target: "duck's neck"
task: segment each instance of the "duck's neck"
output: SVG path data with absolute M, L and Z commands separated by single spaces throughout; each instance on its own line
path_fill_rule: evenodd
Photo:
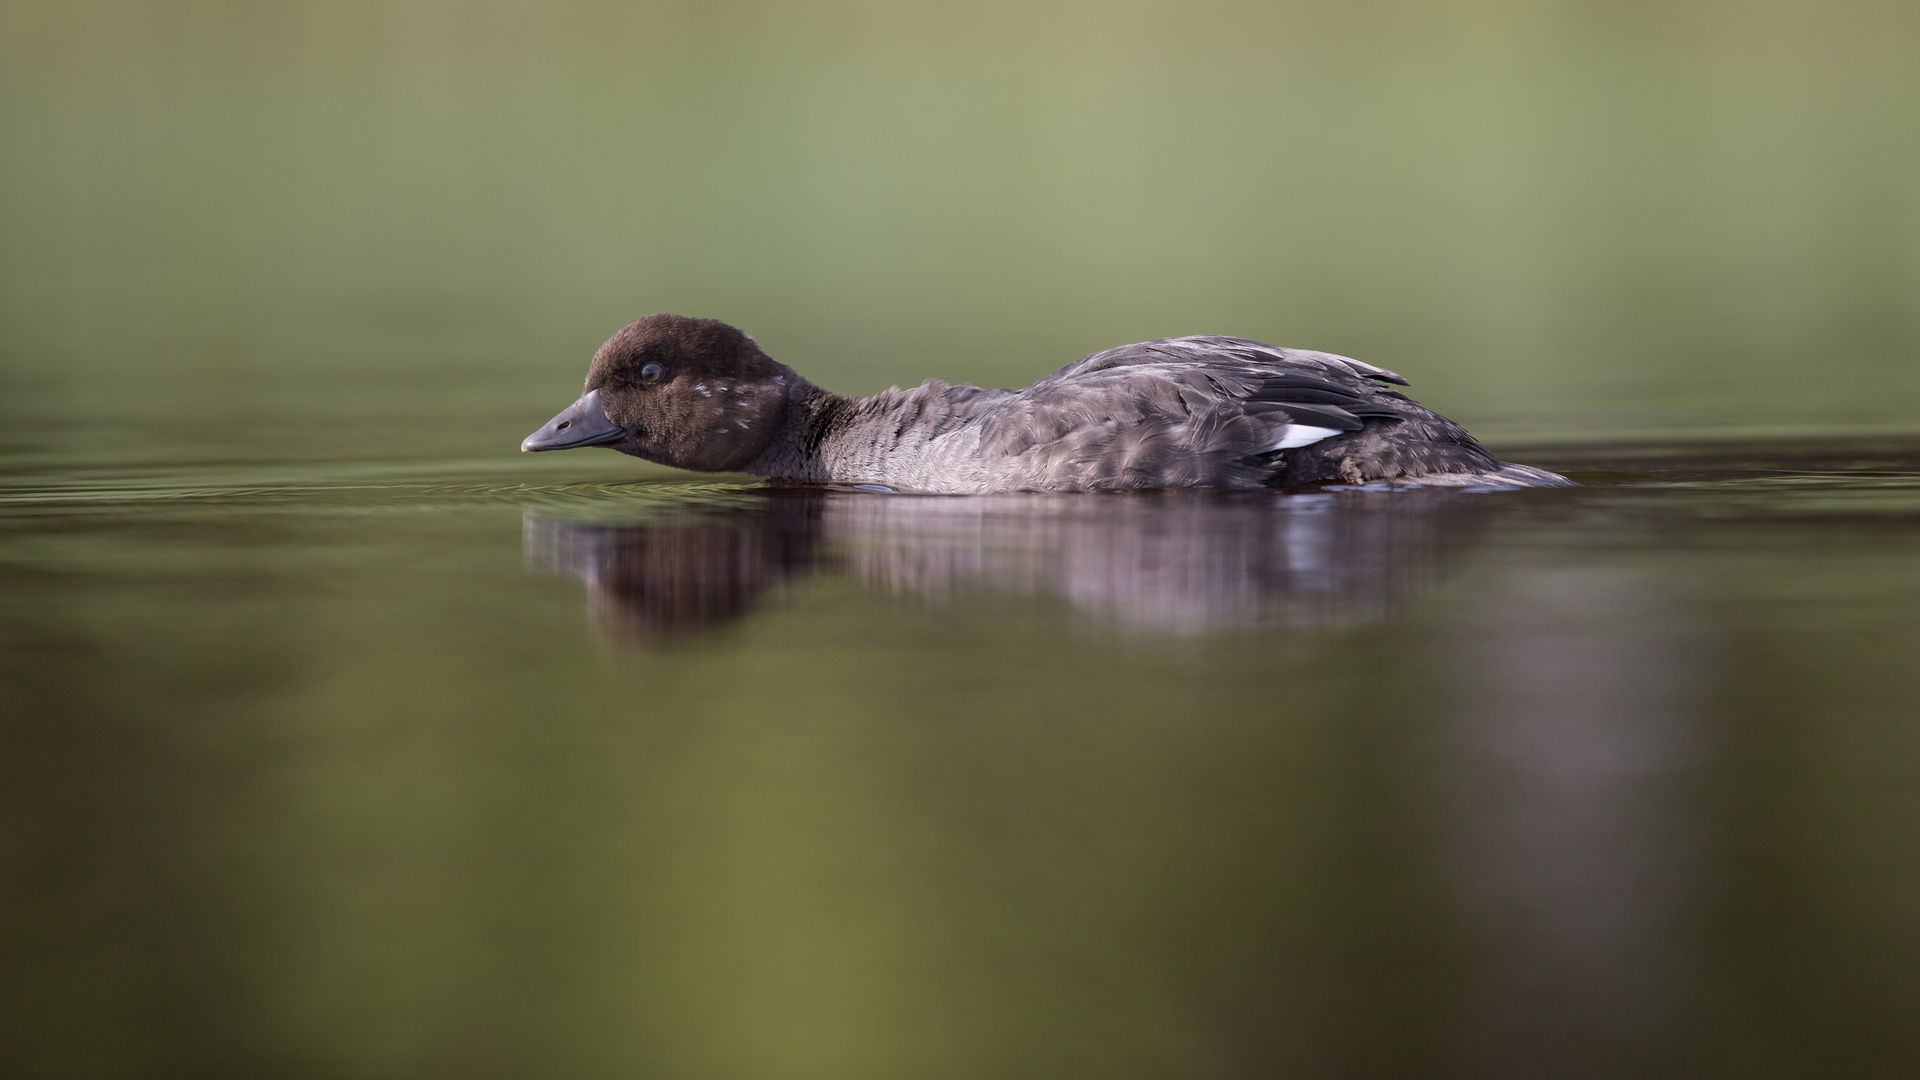
M 847 415 L 857 407 L 858 399 L 827 391 L 797 376 L 793 376 L 789 384 L 787 407 L 780 425 L 765 450 L 741 471 L 770 479 L 822 482 L 832 479 L 823 449 L 837 427 L 844 426 Z

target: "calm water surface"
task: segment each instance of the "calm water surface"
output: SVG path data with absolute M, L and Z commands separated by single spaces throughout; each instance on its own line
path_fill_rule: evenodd
M 494 472 L 270 482 L 103 476 L 81 463 L 14 471 L 0 497 L 0 629 L 5 635 L 3 994 L 8 1071 L 18 1075 L 605 1076 L 1477 1076 L 1906 1075 L 1920 1056 L 1920 673 L 1920 441 L 1890 439 L 1537 451 L 1587 487 L 1503 493 L 1345 491 L 929 498 L 673 480 L 534 482 L 504 453 Z

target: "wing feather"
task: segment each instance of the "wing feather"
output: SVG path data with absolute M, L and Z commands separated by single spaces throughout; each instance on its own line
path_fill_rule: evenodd
M 1167 339 L 1124 346 L 1086 357 L 982 409 L 978 421 L 983 455 L 1018 459 L 1023 472 L 1057 485 L 1064 477 L 1083 487 L 1174 487 L 1226 476 L 1254 485 L 1275 468 L 1274 453 L 1363 429 L 1367 419 L 1399 419 L 1405 398 L 1380 384 L 1406 382 L 1393 372 L 1331 354 L 1281 348 L 1245 339 L 1212 336 Z

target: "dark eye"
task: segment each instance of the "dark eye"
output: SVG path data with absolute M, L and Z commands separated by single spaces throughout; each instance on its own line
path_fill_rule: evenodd
M 654 383 L 660 381 L 665 374 L 663 366 L 658 363 L 648 363 L 640 369 L 640 380 L 646 383 Z

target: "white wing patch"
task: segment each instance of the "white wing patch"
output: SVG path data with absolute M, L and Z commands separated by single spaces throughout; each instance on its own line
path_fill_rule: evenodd
M 1301 424 L 1287 424 L 1280 430 L 1281 440 L 1267 449 L 1272 450 L 1289 449 L 1309 445 L 1333 436 L 1341 434 L 1340 430 Z

